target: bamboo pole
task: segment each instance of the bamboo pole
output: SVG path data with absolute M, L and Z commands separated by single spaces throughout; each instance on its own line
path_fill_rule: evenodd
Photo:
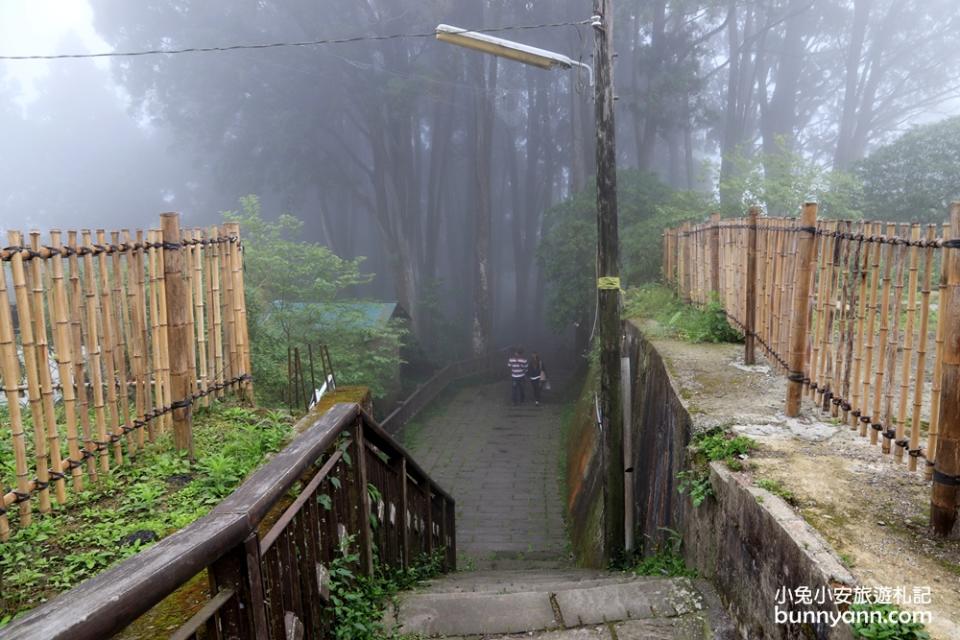
M 115 465 L 123 464 L 123 454 L 121 440 L 123 434 L 120 425 L 117 390 L 117 382 L 115 362 L 115 352 L 116 330 L 114 324 L 114 315 L 113 294 L 108 262 L 106 252 L 99 252 L 98 259 L 100 286 L 100 314 L 102 334 L 103 363 L 107 397 L 107 414 L 110 430 L 113 435 L 111 439 Z M 96 240 L 98 245 L 102 246 L 106 245 L 105 232 L 101 229 L 96 231 Z
M 914 333 L 917 317 L 920 312 L 917 303 L 918 271 L 919 265 L 919 249 L 917 245 L 921 237 L 921 229 L 919 223 L 913 223 L 910 229 L 910 238 L 912 243 L 909 249 L 908 298 L 906 313 L 906 323 L 903 341 L 898 341 L 902 346 L 900 385 L 900 391 L 896 429 L 896 446 L 894 458 L 897 463 L 903 463 L 904 450 L 909 446 L 906 437 L 907 410 L 911 385 L 910 376 L 913 361 Z M 923 377 L 922 372 L 918 371 L 919 379 Z
M 868 281 L 870 270 L 870 258 L 874 243 L 859 241 L 862 248 L 862 258 L 858 264 L 857 293 L 858 306 L 856 316 L 856 327 L 853 351 L 852 395 L 850 404 L 852 408 L 849 424 L 851 430 L 858 430 L 860 422 L 859 418 L 863 415 L 862 393 L 863 389 L 861 376 L 863 369 L 865 321 L 868 310 Z M 860 225 L 859 235 L 865 239 L 869 234 L 870 222 Z
M 38 492 L 40 513 L 48 513 L 51 509 L 49 486 L 49 467 L 47 453 L 47 443 L 44 430 L 45 422 L 39 370 L 39 366 L 46 366 L 46 362 L 38 363 L 30 299 L 28 291 L 22 253 L 18 251 L 11 256 L 11 272 L 14 288 L 24 362 L 27 375 L 28 396 L 34 430 L 34 443 L 35 469 L 40 485 Z M 10 230 L 8 234 L 8 241 L 11 246 L 18 247 L 22 245 L 22 237 L 20 232 Z
M 780 331 L 783 326 L 782 307 L 783 279 L 783 272 L 785 261 L 783 223 L 777 219 L 775 229 L 773 301 L 773 309 L 772 314 L 774 319 L 770 344 L 774 354 L 782 357 L 783 352 L 779 350 Z M 779 358 L 776 367 L 782 369 Z
M 945 292 L 946 300 L 941 300 L 945 350 L 943 354 L 940 416 L 935 465 L 931 498 L 931 523 L 934 533 L 939 536 L 960 537 L 960 527 L 958 523 L 958 508 L 960 493 L 960 254 L 959 249 L 946 249 L 943 268 L 947 275 Z M 960 240 L 960 202 L 953 202 L 950 209 L 951 240 Z
M 165 407 L 164 400 L 163 351 L 164 350 L 160 328 L 160 316 L 159 295 L 160 283 L 157 265 L 157 254 L 160 250 L 155 246 L 158 242 L 156 230 L 148 230 L 147 235 L 147 242 L 150 247 L 147 253 L 147 266 L 150 282 L 149 301 L 151 332 L 151 362 L 153 370 L 153 405 L 158 408 Z M 160 433 L 165 430 L 165 422 L 162 418 L 157 421 Z
M 210 269 L 212 283 L 211 288 L 212 296 L 210 302 L 210 307 L 213 319 L 212 329 L 213 333 L 214 357 L 214 368 L 217 384 L 221 386 L 217 393 L 217 398 L 222 398 L 224 394 L 222 387 L 225 380 L 223 338 L 224 331 L 221 302 L 222 298 L 221 287 L 221 257 L 220 244 L 215 242 L 210 245 L 212 251 Z M 219 237 L 218 227 L 214 226 L 210 230 L 211 240 L 216 241 Z
M 828 401 L 830 389 L 828 375 L 830 346 L 832 339 L 832 328 L 834 284 L 835 280 L 834 275 L 839 241 L 834 234 L 839 231 L 839 222 L 831 221 L 827 229 L 828 234 L 826 247 L 828 253 L 824 256 L 824 271 L 823 275 L 824 283 L 822 300 L 820 304 L 820 322 L 822 326 L 820 333 L 820 346 L 818 352 L 818 360 L 816 364 L 817 392 L 815 403 L 819 406 Z
M 191 331 L 190 339 L 187 343 L 188 355 L 188 375 L 190 394 L 196 393 L 199 389 L 196 360 L 197 352 L 197 344 L 195 314 L 195 304 L 193 300 L 194 284 L 194 273 L 192 256 L 194 245 L 192 241 L 192 231 L 184 228 L 181 232 L 181 248 L 183 267 L 183 276 L 187 291 L 187 299 L 185 304 L 187 323 Z
M 6 269 L 0 261 L 0 357 L 10 425 L 17 491 L 23 496 L 29 497 L 31 489 L 26 449 L 26 439 L 21 412 L 19 389 L 21 370 L 18 356 L 7 284 Z M 20 526 L 29 526 L 32 521 L 32 511 L 30 499 L 23 499 L 18 505 Z M 9 526 L 5 513 L 0 522 L 0 540 L 6 541 L 9 535 Z M 5 509 L 14 502 L 4 495 L 1 506 Z
M 99 454 L 100 468 L 103 473 L 109 473 L 109 455 L 108 450 L 110 442 L 107 430 L 102 371 L 102 355 L 98 327 L 98 311 L 100 307 L 94 272 L 94 263 L 92 255 L 93 245 L 89 229 L 81 231 L 83 244 L 87 251 L 84 257 L 84 276 L 86 292 L 86 348 L 89 365 L 94 404 L 94 414 L 97 431 L 96 449 Z
M 226 381 L 237 375 L 237 353 L 236 320 L 235 312 L 231 253 L 229 243 L 223 243 L 220 250 L 221 286 L 223 292 L 222 303 L 222 314 L 226 338 L 224 361 L 224 375 Z M 221 231 L 226 235 L 226 227 Z
M 924 253 L 924 262 L 920 309 L 920 317 L 919 340 L 917 348 L 917 360 L 916 364 L 914 394 L 909 443 L 909 471 L 917 471 L 917 461 L 921 453 L 920 440 L 921 415 L 923 396 L 928 338 L 933 255 L 932 243 L 936 235 L 935 225 L 928 225 L 925 236 L 927 243 Z
M 225 227 L 226 232 L 233 240 L 227 245 L 230 249 L 233 284 L 233 295 L 237 352 L 237 363 L 238 371 L 234 375 L 251 374 L 251 363 L 249 347 L 249 337 L 246 314 L 242 255 L 239 223 L 227 223 Z M 254 402 L 252 382 L 248 379 L 242 382 L 238 389 L 240 396 L 250 403 Z
M 806 302 L 808 298 L 812 271 L 816 258 L 816 223 L 818 204 L 809 202 L 804 205 L 798 232 L 798 266 L 793 309 L 795 314 L 790 339 L 790 351 L 788 355 L 790 370 L 787 394 L 786 415 L 791 418 L 799 415 L 804 375 L 806 368 L 805 357 L 806 353 L 805 348 L 807 328 Z
M 840 249 L 840 255 L 836 271 L 837 279 L 835 289 L 838 295 L 835 310 L 835 322 L 837 326 L 836 341 L 831 360 L 832 365 L 830 391 L 830 413 L 833 418 L 839 417 L 839 411 L 843 393 L 843 366 L 845 362 L 845 341 L 848 316 L 849 279 L 850 242 L 843 238 L 838 238 Z M 840 227 L 842 233 L 849 234 L 851 230 L 851 221 L 842 221 Z M 831 326 L 831 339 L 834 334 Z
M 889 314 L 890 290 L 892 278 L 895 250 L 893 244 L 886 244 L 887 249 L 884 264 L 881 301 L 878 313 L 881 324 L 877 344 L 877 364 L 874 385 L 874 402 L 872 412 L 872 430 L 870 436 L 870 444 L 877 444 L 878 435 L 883 426 L 883 419 L 881 414 L 884 384 L 885 366 L 887 351 L 886 346 L 889 329 Z M 891 237 L 896 234 L 896 225 L 888 224 L 884 234 Z
M 202 266 L 203 254 L 202 233 L 201 229 L 194 229 L 191 234 L 194 243 L 191 248 L 190 255 L 193 272 L 193 286 L 194 320 L 196 330 L 197 344 L 196 352 L 199 369 L 197 388 L 203 395 L 202 404 L 209 407 L 209 398 L 206 394 L 208 387 L 207 348 L 207 338 L 206 323 L 204 313 L 204 274 Z
M 44 289 L 45 279 L 44 261 L 40 259 L 33 259 L 27 272 L 30 291 L 31 314 L 34 325 L 34 341 L 36 346 L 37 360 L 46 432 L 46 444 L 49 457 L 50 479 L 58 504 L 66 503 L 65 479 L 58 427 L 54 405 L 54 392 L 50 366 L 50 357 L 48 345 Z M 32 250 L 38 253 L 41 249 L 39 230 L 30 232 Z
M 785 321 L 780 329 L 778 351 L 785 355 L 789 353 L 791 331 L 793 327 L 794 314 L 798 312 L 794 308 L 794 283 L 796 275 L 798 258 L 798 234 L 795 230 L 795 224 L 792 220 L 785 223 L 784 233 L 785 235 L 783 291 L 781 296 L 782 316 Z M 801 306 L 805 309 L 806 302 L 804 301 Z
M 895 253 L 894 264 L 894 286 L 892 312 L 892 325 L 889 330 L 885 356 L 887 369 L 885 373 L 884 386 L 884 404 L 883 423 L 884 427 L 882 446 L 882 450 L 885 455 L 891 453 L 891 442 L 897 434 L 894 426 L 896 422 L 893 406 L 893 400 L 897 365 L 896 356 L 901 347 L 900 334 L 900 319 L 902 304 L 902 297 L 904 264 L 906 251 L 903 245 L 897 244 L 894 249 Z
M 821 221 L 818 227 L 823 230 L 818 243 L 818 256 L 816 293 L 814 297 L 814 326 L 810 365 L 811 371 L 811 383 L 808 389 L 810 398 L 815 401 L 821 380 L 819 373 L 822 340 L 824 331 L 824 320 L 826 304 L 825 300 L 827 279 L 825 274 L 828 258 L 832 253 L 829 248 L 829 243 L 832 238 L 829 234 L 831 222 Z
M 745 350 L 744 361 L 747 366 L 756 364 L 755 347 L 756 314 L 757 254 L 757 224 L 760 208 L 756 205 L 752 205 L 748 213 L 748 226 L 746 242 L 745 293 Z
M 146 363 L 145 334 L 142 296 L 144 284 L 142 263 L 140 259 L 142 249 L 136 249 L 125 253 L 127 280 L 125 318 L 131 351 L 131 365 L 135 383 L 134 400 L 134 409 L 137 420 L 143 420 L 147 409 L 147 399 L 150 393 L 148 383 Z M 139 429 L 136 437 L 138 446 L 143 447 L 150 428 L 149 426 Z M 135 246 L 129 230 L 123 229 L 123 242 L 129 246 Z M 136 245 L 141 242 L 139 231 Z
M 852 373 L 855 344 L 855 327 L 859 302 L 860 263 L 863 244 L 862 241 L 855 241 L 850 261 L 852 275 L 845 281 L 844 290 L 844 297 L 849 296 L 844 305 L 846 319 L 843 334 L 844 346 L 843 350 L 844 356 L 840 406 L 843 423 L 849 423 L 852 406 L 851 399 Z M 858 235 L 863 236 L 863 226 L 861 222 L 858 226 Z
M 60 230 L 52 230 L 50 234 L 52 247 L 56 250 L 51 259 L 52 274 L 51 281 L 52 314 L 54 329 L 54 347 L 56 351 L 64 410 L 65 426 L 67 434 L 68 454 L 72 462 L 69 469 L 73 482 L 73 488 L 78 491 L 83 491 L 82 462 L 77 426 L 76 397 L 74 375 L 73 348 L 66 288 L 64 281 L 63 259 L 60 251 L 62 247 L 62 238 Z
M 194 457 L 192 427 L 192 387 L 190 379 L 189 344 L 192 340 L 193 329 L 188 322 L 188 313 L 190 306 L 190 290 L 183 274 L 184 254 L 181 244 L 182 238 L 179 225 L 179 213 L 161 213 L 162 236 L 163 240 L 164 285 L 168 335 L 167 349 L 170 366 L 170 387 L 175 446 L 178 450 L 187 452 L 190 459 Z
M 937 325 L 935 341 L 936 345 L 931 395 L 931 410 L 926 455 L 927 461 L 925 471 L 925 477 L 928 481 L 932 479 L 936 455 L 939 430 L 942 372 L 945 328 L 944 311 L 947 289 L 947 252 L 944 250 L 941 261 L 941 272 L 938 289 L 938 306 Z M 941 239 L 946 240 L 952 237 L 950 223 L 943 224 Z
M 111 231 L 111 246 L 118 248 L 110 252 L 110 256 L 112 279 L 113 321 L 115 330 L 114 351 L 114 367 L 117 374 L 117 382 L 120 404 L 120 422 L 127 435 L 128 451 L 132 457 L 138 449 L 137 435 L 133 432 L 130 417 L 129 391 L 130 385 L 127 362 L 128 337 L 130 333 L 130 322 L 129 313 L 126 303 L 126 288 L 124 284 L 121 263 L 120 239 L 118 231 Z
M 72 351 L 77 355 L 74 361 L 74 379 L 79 418 L 84 440 L 84 457 L 86 461 L 87 471 L 91 481 L 97 482 L 98 474 L 96 462 L 96 447 L 90 421 L 90 414 L 83 354 L 83 341 L 85 317 L 85 298 L 80 273 L 80 263 L 76 249 L 79 247 L 76 231 L 70 230 L 68 234 L 68 246 L 75 250 L 70 253 L 68 263 L 69 269 L 70 291 L 69 303 Z
M 870 300 L 868 306 L 868 315 L 865 339 L 865 356 L 862 379 L 862 391 L 860 425 L 860 436 L 865 437 L 867 434 L 868 426 L 872 423 L 870 406 L 871 374 L 873 364 L 874 346 L 876 339 L 876 321 L 879 314 L 878 299 L 881 268 L 880 269 L 883 246 L 873 241 L 872 245 L 871 272 L 869 289 L 870 293 Z M 870 228 L 870 237 L 877 237 L 882 229 L 880 223 L 871 223 Z M 874 443 L 875 433 L 871 428 L 871 439 Z

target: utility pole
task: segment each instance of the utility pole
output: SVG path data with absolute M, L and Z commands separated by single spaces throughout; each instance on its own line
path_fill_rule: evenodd
M 620 401 L 620 353 L 621 335 L 615 133 L 612 64 L 613 13 L 612 0 L 593 0 L 595 47 L 595 95 L 597 186 L 598 317 L 600 348 L 600 404 L 602 419 L 602 446 L 607 467 L 604 471 L 604 553 L 611 558 L 624 549 L 624 521 L 625 515 L 624 492 L 623 428 Z

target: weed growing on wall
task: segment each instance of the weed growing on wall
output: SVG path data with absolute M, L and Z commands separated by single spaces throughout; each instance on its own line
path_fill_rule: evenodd
M 757 443 L 749 437 L 734 435 L 720 426 L 695 436 L 689 448 L 691 459 L 690 469 L 677 473 L 679 493 L 689 495 L 694 505 L 698 507 L 708 498 L 714 495 L 709 473 L 709 462 L 722 461 L 735 470 L 742 468 L 740 460 L 757 447 Z

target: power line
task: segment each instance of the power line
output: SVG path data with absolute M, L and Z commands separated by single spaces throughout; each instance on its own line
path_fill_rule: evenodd
M 428 33 L 413 33 L 372 36 L 359 36 L 301 41 L 202 47 L 190 47 L 175 49 L 154 49 L 134 51 L 105 51 L 101 52 L 41 55 L 0 55 L 0 60 L 9 61 L 77 59 L 135 57 L 158 55 L 172 55 L 188 53 L 204 53 L 232 51 L 314 46 L 403 39 L 431 38 L 436 34 L 432 31 Z M 517 30 L 528 30 L 548 28 L 577 26 L 589 23 L 589 19 L 577 22 L 547 23 L 542 24 L 509 26 L 468 30 L 480 33 L 490 33 Z

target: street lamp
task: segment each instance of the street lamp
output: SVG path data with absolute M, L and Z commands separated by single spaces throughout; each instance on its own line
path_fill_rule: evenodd
M 594 68 L 564 55 L 496 37 L 443 24 L 436 26 L 436 36 L 439 40 L 545 69 L 581 67 L 587 69 L 592 86 L 596 74 L 595 97 L 597 188 L 597 284 L 598 336 L 600 347 L 600 399 L 604 478 L 604 553 L 610 557 L 624 549 L 628 539 L 625 535 L 625 512 L 633 506 L 625 500 L 625 488 L 632 485 L 632 461 L 624 461 L 624 437 L 629 435 L 629 425 L 624 425 L 621 401 L 621 344 L 620 295 L 615 137 L 612 74 L 612 0 L 593 0 L 593 15 L 589 21 L 595 33 Z
M 435 33 L 438 40 L 531 65 L 548 70 L 558 67 L 569 69 L 575 66 L 586 70 L 590 86 L 593 86 L 593 70 L 591 66 L 558 53 L 473 31 L 445 24 L 441 24 L 436 27 Z

